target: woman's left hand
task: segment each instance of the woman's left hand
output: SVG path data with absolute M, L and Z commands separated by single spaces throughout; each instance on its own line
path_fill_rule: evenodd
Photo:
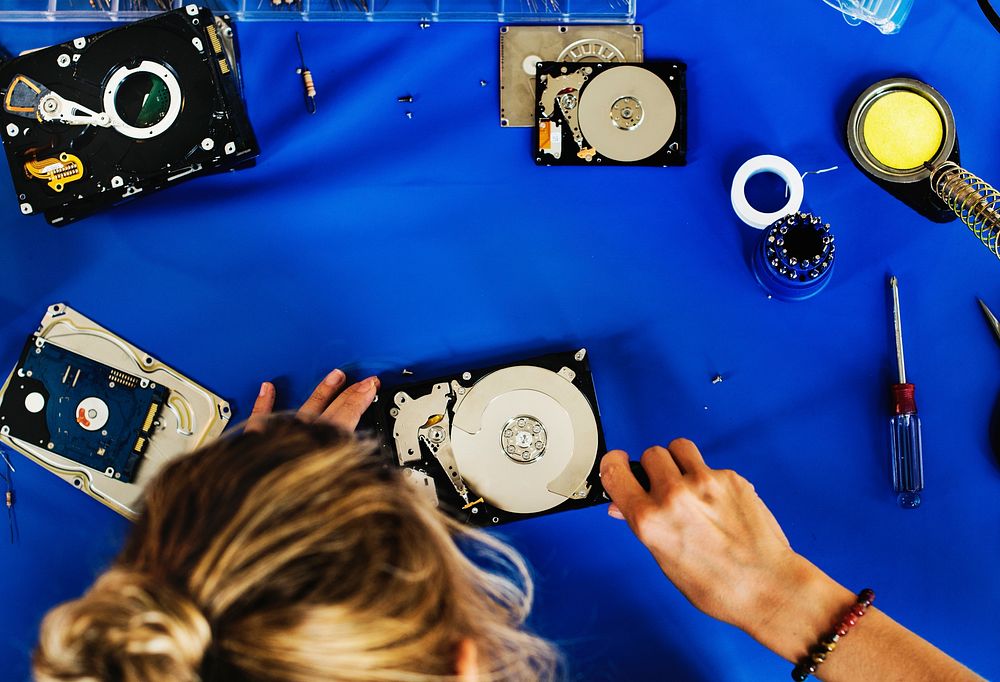
M 335 369 L 327 375 L 297 412 L 298 418 L 304 421 L 320 421 L 351 431 L 355 429 L 361 417 L 374 400 L 380 384 L 378 378 L 373 376 L 353 384 L 342 390 L 347 381 L 345 373 L 341 370 Z M 246 431 L 259 431 L 263 430 L 273 410 L 276 394 L 274 385 L 269 382 L 263 382 L 246 426 Z

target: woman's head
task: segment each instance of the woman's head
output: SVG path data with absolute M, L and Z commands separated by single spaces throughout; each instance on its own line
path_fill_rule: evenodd
M 459 650 L 473 645 L 482 679 L 537 679 L 551 676 L 553 655 L 549 645 L 519 629 L 530 605 L 530 584 L 519 556 L 501 543 L 453 523 L 428 504 L 396 470 L 387 469 L 374 452 L 375 446 L 323 425 L 276 418 L 264 431 L 223 439 L 173 464 L 147 489 L 145 507 L 120 557 L 83 597 L 58 607 L 46 617 L 35 657 L 36 676 L 41 680 L 201 681 L 250 679 L 263 681 L 358 680 L 405 682 L 453 678 Z

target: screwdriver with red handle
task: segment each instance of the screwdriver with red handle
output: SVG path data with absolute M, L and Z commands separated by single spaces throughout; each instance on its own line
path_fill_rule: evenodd
M 890 279 L 893 302 L 893 314 L 899 381 L 891 386 L 895 413 L 890 420 L 890 426 L 893 484 L 900 506 L 907 509 L 918 508 L 921 503 L 920 493 L 924 487 L 921 430 L 921 424 L 915 401 L 915 386 L 907 382 L 905 365 L 897 278 L 893 275 Z

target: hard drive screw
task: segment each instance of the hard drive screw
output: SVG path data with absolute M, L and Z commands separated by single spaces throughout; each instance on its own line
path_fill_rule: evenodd
M 413 113 L 409 111 L 408 110 L 405 114 L 406 118 L 411 119 L 413 118 Z
M 439 426 L 434 426 L 430 431 L 429 437 L 432 442 L 437 443 L 442 442 L 445 438 L 445 432 L 443 428 Z
M 718 374 L 712 378 L 711 382 L 713 385 L 716 384 L 722 383 L 724 380 L 721 374 Z
M 419 24 L 419 28 L 422 30 L 428 29 L 430 27 L 430 23 L 426 21 L 421 21 Z
M 61 67 L 65 67 L 69 66 L 71 62 L 71 57 L 67 54 L 61 54 L 57 59 L 57 64 Z
M 466 381 L 467 381 L 471 380 L 472 376 L 470 372 L 464 372 L 462 375 L 462 379 Z
M 204 150 L 209 151 L 214 148 L 214 141 L 210 138 L 206 138 L 202 140 L 200 147 L 201 146 Z
M 391 408 L 389 412 L 390 412 L 390 416 L 394 418 L 398 417 L 399 413 L 399 412 L 398 408 Z
M 414 99 L 411 95 L 405 95 L 397 98 L 397 102 L 402 103 L 411 103 L 415 100 Z
M 480 85 L 481 87 L 485 87 L 488 84 L 486 80 L 480 80 Z

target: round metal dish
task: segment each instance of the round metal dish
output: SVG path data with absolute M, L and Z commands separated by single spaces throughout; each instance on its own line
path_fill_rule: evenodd
M 939 92 L 925 83 L 914 79 L 898 77 L 877 82 L 864 91 L 855 102 L 848 118 L 847 131 L 848 147 L 853 158 L 864 170 L 879 179 L 896 183 L 912 183 L 925 180 L 930 176 L 931 170 L 950 157 L 956 142 L 956 127 L 951 107 Z M 892 168 L 878 161 L 869 150 L 863 134 L 866 119 L 871 106 L 881 97 L 896 91 L 906 91 L 919 95 L 931 103 L 939 113 L 943 128 L 943 141 L 935 156 L 921 167 L 903 170 Z

